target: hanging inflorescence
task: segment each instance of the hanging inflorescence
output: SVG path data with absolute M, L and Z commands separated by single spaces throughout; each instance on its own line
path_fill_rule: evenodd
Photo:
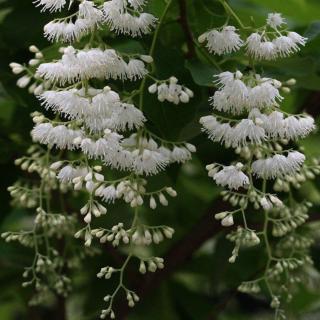
M 55 244 L 70 235 L 83 239 L 87 253 L 95 253 L 91 248 L 94 238 L 103 244 L 108 242 L 115 247 L 125 246 L 127 255 L 124 264 L 119 268 L 107 266 L 99 270 L 98 277 L 108 279 L 112 276 L 119 276 L 119 283 L 113 293 L 104 297 L 107 307 L 101 312 L 101 318 L 116 318 L 113 306 L 114 300 L 119 293 L 123 293 L 132 308 L 140 298 L 125 285 L 125 270 L 132 258 L 138 259 L 140 273 L 153 272 L 164 267 L 164 259 L 140 254 L 136 247 L 157 244 L 173 236 L 174 230 L 167 226 L 150 226 L 142 222 L 138 209 L 146 203 L 153 211 L 159 205 L 168 206 L 168 197 L 176 197 L 177 193 L 172 187 L 163 186 L 157 190 L 148 190 L 148 178 L 164 170 L 172 163 L 183 163 L 189 160 L 196 147 L 188 143 L 174 143 L 161 139 L 147 129 L 145 125 L 148 120 L 143 112 L 143 97 L 145 93 L 146 77 L 150 77 L 155 83 L 149 87 L 150 93 L 158 92 L 158 100 L 166 100 L 176 104 L 188 102 L 194 95 L 191 90 L 179 84 L 175 76 L 165 80 L 158 80 L 151 76 L 149 65 L 153 64 L 152 56 L 157 33 L 153 39 L 149 54 L 125 54 L 117 51 L 102 41 L 101 31 L 106 28 L 115 33 L 132 37 L 138 37 L 151 33 L 155 27 L 160 28 L 157 17 L 142 11 L 146 1 L 142 0 L 79 1 L 53 0 L 38 0 L 34 3 L 44 11 L 56 12 L 63 9 L 73 11 L 69 16 L 51 21 L 44 28 L 44 35 L 49 41 L 67 44 L 59 48 L 60 57 L 52 61 L 34 45 L 29 48 L 35 56 L 28 65 L 10 64 L 14 74 L 25 74 L 16 82 L 20 88 L 29 87 L 29 91 L 38 98 L 45 112 L 33 112 L 32 117 L 35 125 L 31 133 L 34 144 L 30 149 L 27 156 L 16 161 L 21 168 L 39 177 L 39 184 L 18 183 L 9 189 L 16 204 L 35 209 L 37 213 L 32 231 L 9 232 L 2 235 L 7 241 L 16 240 L 35 249 L 35 257 L 32 266 L 26 269 L 24 276 L 28 279 L 23 285 L 34 285 L 38 293 L 36 302 L 42 302 L 52 290 L 65 296 L 70 289 L 70 279 L 63 274 L 64 267 L 73 267 L 72 260 L 64 261 L 65 253 L 54 248 Z M 109 205 L 122 200 L 133 209 L 131 226 L 121 222 L 113 226 L 100 225 L 96 218 L 107 214 Z M 65 202 L 64 195 L 76 195 L 85 193 L 87 201 L 83 203 L 79 213 L 70 214 L 70 209 Z M 118 92 L 114 80 L 140 82 L 140 87 L 130 92 Z M 56 213 L 56 196 L 61 199 L 61 213 Z M 75 230 L 79 223 L 79 218 L 84 224 L 79 230 Z M 62 251 L 67 247 L 64 239 Z M 169 1 L 165 10 L 164 16 L 170 5 Z
M 314 118 L 305 114 L 292 115 L 281 110 L 281 103 L 284 98 L 282 93 L 290 93 L 290 87 L 296 84 L 295 78 L 283 82 L 269 77 L 265 69 L 258 73 L 260 61 L 271 60 L 288 57 L 297 52 L 306 44 L 307 39 L 295 32 L 288 31 L 285 21 L 279 13 L 269 14 L 265 25 L 257 29 L 244 26 L 239 18 L 226 2 L 222 0 L 223 5 L 229 17 L 234 18 L 238 23 L 240 29 L 229 25 L 206 32 L 199 37 L 199 42 L 205 44 L 210 53 L 221 55 L 231 53 L 241 55 L 247 62 L 246 66 L 238 70 L 221 72 L 215 76 L 215 85 L 217 89 L 209 101 L 213 109 L 213 114 L 201 118 L 200 122 L 204 131 L 212 141 L 220 143 L 227 148 L 233 148 L 239 159 L 229 165 L 214 163 L 207 166 L 208 174 L 218 185 L 227 188 L 222 193 L 223 199 L 236 209 L 216 214 L 215 218 L 221 221 L 222 226 L 229 227 L 234 225 L 237 215 L 244 223 L 226 237 L 235 245 L 229 261 L 234 264 L 241 248 L 263 245 L 267 255 L 264 270 L 259 271 L 259 277 L 242 283 L 239 287 L 240 292 L 256 294 L 265 289 L 271 298 L 271 307 L 275 309 L 275 319 L 285 319 L 284 304 L 292 298 L 291 286 L 301 280 L 302 274 L 312 268 L 312 261 L 308 252 L 313 240 L 307 234 L 301 233 L 297 228 L 306 222 L 310 202 L 294 200 L 293 189 L 300 187 L 302 183 L 320 173 L 319 162 L 315 159 L 307 161 L 302 149 L 296 150 L 298 140 L 305 137 L 315 129 Z M 253 209 L 259 211 L 261 227 L 248 225 L 246 212 Z M 272 182 L 275 193 L 269 192 Z

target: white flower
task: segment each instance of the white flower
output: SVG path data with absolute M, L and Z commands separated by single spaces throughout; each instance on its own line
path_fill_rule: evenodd
M 121 147 L 113 153 L 109 153 L 104 159 L 105 163 L 113 168 L 120 170 L 132 170 L 133 168 L 134 157 L 131 151 L 129 151 Z
M 78 177 L 85 177 L 88 172 L 87 168 L 83 167 L 77 167 L 75 168 L 70 165 L 66 165 L 68 166 L 64 166 L 59 172 L 57 176 L 57 177 L 62 183 L 66 183 L 70 182 L 74 179 Z
M 44 30 L 44 35 L 48 40 L 53 41 L 72 42 L 79 39 L 86 34 L 96 26 L 102 21 L 103 15 L 102 11 L 96 8 L 93 2 L 84 0 L 79 6 L 79 11 L 77 17 L 74 22 L 70 20 L 65 19 L 61 19 L 52 21 L 45 25 Z
M 142 13 L 138 16 L 133 16 L 128 11 L 124 12 L 122 7 L 117 4 L 115 0 L 111 0 L 104 3 L 103 9 L 105 16 L 105 20 L 111 30 L 117 33 L 127 34 L 135 37 L 150 33 L 152 29 L 155 25 L 157 20 L 153 15 L 146 13 Z
M 256 107 L 261 109 L 261 108 L 273 106 L 278 106 L 278 101 L 281 101 L 283 98 L 280 94 L 278 89 L 276 88 L 271 79 L 269 79 L 264 81 L 260 84 L 249 89 L 248 102 L 248 106 L 252 108 Z
M 52 21 L 44 26 L 44 36 L 50 41 L 72 42 L 81 38 L 92 26 L 87 23 L 87 21 L 82 19 L 83 20 L 76 20 L 75 24 L 74 22 L 56 21 Z
M 277 53 L 277 55 L 281 57 L 285 57 L 289 56 L 294 53 L 300 50 L 299 47 L 290 37 L 281 35 L 273 40 L 273 43 L 276 49 Z
M 282 136 L 287 139 L 290 139 L 295 140 L 299 138 L 303 138 L 305 137 L 315 129 L 314 119 L 310 116 L 300 116 L 302 117 L 288 116 L 283 122 L 283 129 Z
M 141 60 L 135 59 L 130 59 L 130 60 L 126 67 L 126 74 L 128 79 L 133 80 L 140 79 L 144 77 L 147 73 L 147 71 L 145 67 L 145 65 Z
M 99 194 L 105 202 L 109 203 L 113 203 L 117 198 L 117 191 L 113 184 L 109 186 L 105 188 L 103 188 Z
M 118 152 L 121 148 L 120 144 L 122 136 L 107 129 L 105 131 L 107 132 L 104 136 L 95 141 L 95 142 L 90 139 L 85 139 L 81 141 L 81 147 L 82 151 L 90 157 L 95 158 L 101 158 L 106 161 L 110 161 Z
M 99 148 L 96 144 L 96 142 L 89 138 L 85 138 L 81 140 L 81 142 L 80 147 L 83 153 L 89 157 L 87 158 L 97 158 L 102 155 L 105 151 L 99 143 Z M 108 147 L 105 148 L 108 150 Z
M 146 4 L 146 0 L 128 0 L 129 4 L 136 10 L 140 9 L 141 8 Z
M 33 2 L 37 5 L 35 6 L 43 6 L 42 10 L 40 11 L 44 11 L 48 10 L 51 12 L 59 11 L 65 6 L 66 2 L 66 0 L 36 0 Z
M 298 44 L 304 46 L 305 46 L 307 39 L 308 38 L 303 37 L 297 33 L 290 31 L 292 32 L 288 32 L 287 36 L 296 44 Z
M 277 177 L 283 177 L 287 175 L 292 175 L 298 171 L 299 171 L 301 166 L 305 160 L 305 156 L 301 153 L 297 151 L 293 151 L 288 153 L 287 157 L 282 155 L 278 154 L 270 158 L 257 160 L 253 162 L 252 167 L 253 173 L 260 177 L 267 179 L 273 179 Z
M 56 112 L 58 112 L 70 119 L 83 119 L 87 127 L 93 132 L 103 131 L 104 129 L 109 128 L 119 131 L 141 127 L 146 120 L 141 111 L 130 104 L 122 103 L 120 101 L 119 95 L 108 87 L 107 87 L 102 90 L 97 90 L 93 88 L 89 88 L 86 94 L 84 90 L 72 89 L 65 91 L 45 91 L 38 97 L 46 108 L 49 108 Z M 84 97 L 89 94 L 94 96 L 90 97 Z
M 284 116 L 283 113 L 277 111 L 273 111 L 271 114 L 267 115 L 260 112 L 257 108 L 253 108 L 250 112 L 248 117 L 256 121 L 256 119 L 260 119 L 261 123 L 260 125 L 264 128 L 265 132 L 268 137 L 274 138 L 278 137 L 278 135 L 282 135 L 283 121 Z M 281 134 L 280 133 L 281 130 Z
M 277 138 L 282 139 L 295 140 L 306 137 L 309 134 L 315 129 L 315 125 L 314 120 L 311 116 L 294 116 L 294 115 L 284 118 L 284 114 L 278 111 L 274 111 L 268 115 L 259 113 L 261 112 L 257 109 L 252 109 L 249 115 L 249 118 L 254 119 L 261 119 L 262 122 L 261 125 L 265 130 L 267 136 L 271 138 Z
M 285 19 L 282 17 L 280 13 L 269 13 L 268 16 L 267 20 L 267 24 L 271 27 L 275 29 L 285 23 Z
M 66 91 L 52 91 L 54 90 L 44 92 L 38 97 L 42 104 L 46 109 L 51 109 L 55 112 L 58 112 L 62 114 L 67 116 L 67 118 L 73 119 L 77 119 L 81 117 L 89 107 L 90 105 L 89 101 L 85 98 L 80 96 L 77 89 L 73 89 Z
M 79 5 L 79 17 L 85 19 L 85 20 L 89 20 L 92 25 L 97 24 L 102 21 L 103 15 L 102 11 L 96 8 L 94 2 L 85 0 Z
M 234 73 L 228 72 L 230 71 L 226 71 L 214 76 L 218 78 L 218 80 L 216 81 L 219 85 L 223 87 L 234 80 Z M 236 78 L 241 78 L 241 76 L 240 76 Z
M 76 170 L 70 165 L 67 165 L 60 170 L 58 175 L 57 176 L 57 177 L 60 181 L 65 183 L 68 182 L 72 181 L 76 176 L 75 173 Z
M 142 61 L 134 59 L 134 61 L 127 64 L 121 57 L 117 55 L 115 51 L 111 49 L 103 50 L 96 48 L 78 51 L 71 46 L 65 49 L 62 58 L 56 62 L 50 63 L 44 63 L 39 66 L 37 70 L 37 75 L 45 79 L 53 82 L 57 81 L 63 84 L 85 79 L 96 78 L 101 79 L 105 78 L 120 79 L 127 79 L 134 80 L 142 78 L 147 72 Z
M 300 50 L 299 45 L 304 46 L 307 39 L 294 32 L 287 32 L 287 36 L 282 34 L 272 40 L 268 39 L 265 35 L 263 36 L 258 33 L 252 33 L 247 39 L 246 43 L 247 49 L 247 53 L 255 59 L 260 60 L 273 60 L 280 57 L 286 57 Z
M 277 58 L 277 49 L 274 43 L 270 41 L 266 40 L 263 40 L 260 34 L 256 33 L 253 33 L 247 38 L 246 43 L 247 49 L 247 53 L 255 59 L 259 60 L 263 59 L 268 60 L 272 60 L 276 58 Z
M 260 125 L 255 124 L 252 120 L 248 119 L 243 119 L 233 128 L 232 132 L 233 133 L 229 132 L 229 136 L 233 147 L 244 146 L 249 143 L 251 143 L 260 144 L 266 138 L 265 131 Z
M 241 187 L 247 187 L 249 183 L 249 178 L 240 170 L 244 167 L 243 166 L 240 162 L 234 166 L 229 166 L 223 167 L 223 169 L 213 175 L 213 178 L 217 184 L 222 186 L 226 186 L 231 189 L 235 189 L 237 190 Z
M 161 154 L 160 152 L 151 150 L 144 148 L 142 152 L 139 151 L 141 150 L 135 150 L 133 153 L 133 169 L 136 173 L 140 175 L 144 174 L 149 175 L 153 175 L 158 173 L 162 170 L 168 165 L 169 161 L 166 157 Z
M 107 122 L 107 127 L 108 127 L 117 131 L 124 131 L 127 129 L 131 130 L 135 128 L 137 129 L 143 125 L 146 120 L 142 112 L 133 105 L 124 103 L 119 103 L 115 108 L 112 113 L 111 118 Z
M 244 146 L 250 143 L 255 143 L 259 144 L 266 138 L 265 131 L 261 126 L 256 124 L 250 119 L 242 119 L 238 124 L 233 127 L 231 127 L 229 123 L 222 123 L 218 121 L 215 117 L 211 116 L 201 117 L 200 122 L 204 126 L 204 131 L 208 134 L 210 139 L 217 142 L 222 142 L 226 144 L 226 146 L 231 146 L 235 148 L 240 146 Z
M 207 133 L 210 139 L 216 142 L 219 142 L 224 143 L 227 145 L 231 145 L 232 141 L 230 137 L 232 136 L 232 128 L 229 123 L 221 123 L 213 116 L 205 116 L 200 119 L 200 123 L 201 123 L 203 127 L 203 131 Z
M 47 144 L 51 146 L 55 146 L 60 149 L 66 149 L 73 150 L 75 147 L 73 141 L 77 138 L 81 137 L 84 134 L 79 130 L 75 130 L 69 129 L 63 125 L 59 125 L 55 127 L 48 123 L 42 123 L 36 125 L 31 132 L 32 137 L 35 142 L 39 142 L 43 144 Z
M 230 112 L 236 114 L 240 114 L 247 107 L 248 95 L 248 88 L 242 80 L 235 78 L 231 79 L 229 74 L 223 74 L 222 77 L 220 75 L 218 76 L 222 84 L 222 88 L 215 92 L 214 96 L 210 98 L 211 104 L 216 110 L 221 111 Z M 223 79 L 226 75 L 227 77 Z
M 238 33 L 236 33 L 236 28 L 233 26 L 224 26 L 221 31 L 216 30 L 212 30 L 204 34 L 199 37 L 199 42 L 201 43 L 207 40 L 207 47 L 210 53 L 214 53 L 220 55 L 227 53 L 231 53 L 231 52 L 239 50 L 243 43 Z
M 171 160 L 172 162 L 183 163 L 190 160 L 192 157 L 192 155 L 189 149 L 184 147 L 174 146 L 174 147 L 171 153 Z
M 235 114 L 239 114 L 246 110 L 249 110 L 253 108 L 261 108 L 273 106 L 278 106 L 278 102 L 283 99 L 278 90 L 279 82 L 276 80 L 268 78 L 262 78 L 257 74 L 254 80 L 255 86 L 252 87 L 252 79 L 248 80 L 247 79 L 248 85 L 241 80 L 242 74 L 238 71 L 234 74 L 229 72 L 225 72 L 217 76 L 219 79 L 217 82 L 221 89 L 215 92 L 214 96 L 210 98 L 211 103 L 215 110 L 229 112 Z

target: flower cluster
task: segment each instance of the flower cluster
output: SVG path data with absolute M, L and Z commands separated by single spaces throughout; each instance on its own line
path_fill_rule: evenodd
M 153 94 L 157 93 L 158 100 L 161 102 L 166 101 L 176 104 L 176 105 L 180 103 L 187 103 L 189 102 L 192 97 L 193 99 L 194 93 L 190 89 L 184 86 L 178 84 L 178 79 L 174 77 L 169 77 L 171 78 L 167 81 L 159 81 L 151 85 L 148 89 L 149 93 Z
M 45 147 L 45 162 L 38 166 L 40 152 L 32 151 L 31 158 L 15 161 L 22 167 L 38 173 L 40 177 L 40 188 L 29 188 L 19 183 L 9 189 L 13 197 L 28 207 L 38 207 L 34 232 L 42 232 L 47 238 L 55 235 L 62 237 L 64 233 L 83 239 L 85 247 L 89 250 L 97 238 L 101 244 L 109 242 L 114 246 L 127 246 L 128 257 L 122 268 L 103 267 L 97 277 L 109 279 L 112 274 L 118 273 L 120 283 L 112 295 L 105 297 L 108 306 L 101 314 L 101 318 L 114 318 L 113 301 L 121 289 L 126 293 L 129 307 L 135 306 L 139 299 L 137 295 L 126 287 L 123 280 L 126 267 L 133 257 L 140 261 L 139 271 L 144 274 L 147 270 L 153 272 L 164 267 L 163 258 L 140 256 L 138 247 L 159 243 L 173 236 L 174 230 L 167 226 L 149 226 L 142 222 L 139 209 L 146 204 L 152 211 L 159 205 L 168 206 L 168 197 L 177 197 L 177 192 L 171 187 L 163 186 L 156 190 L 148 190 L 148 177 L 159 173 L 173 163 L 183 163 L 190 160 L 196 149 L 192 144 L 183 142 L 174 143 L 160 138 L 146 128 L 145 124 L 148 120 L 143 111 L 143 103 L 137 104 L 137 98 L 140 103 L 145 93 L 146 75 L 157 81 L 149 91 L 153 93 L 158 91 L 159 101 L 167 100 L 174 103 L 186 103 L 194 96 L 191 90 L 179 84 L 175 76 L 167 80 L 158 80 L 149 74 L 149 64 L 153 63 L 152 48 L 148 54 L 123 54 L 105 45 L 101 40 L 100 29 L 107 28 L 117 34 L 136 37 L 151 33 L 158 19 L 143 10 L 146 0 L 113 0 L 98 4 L 93 1 L 84 0 L 78 4 L 64 0 L 40 0 L 35 3 L 45 11 L 55 12 L 67 7 L 68 2 L 78 9 L 69 16 L 51 21 L 44 27 L 44 36 L 51 41 L 69 44 L 58 48 L 60 58 L 50 61 L 35 45 L 29 48 L 36 55 L 27 66 L 14 63 L 10 65 L 15 74 L 24 74 L 18 81 L 18 86 L 24 88 L 29 86 L 29 91 L 37 97 L 44 110 L 32 113 L 34 125 L 31 134 L 33 141 Z M 71 219 L 73 227 L 67 227 L 69 219 L 65 212 L 57 214 L 49 195 L 52 190 L 58 190 L 62 195 L 80 193 L 86 195 L 78 215 L 85 224 L 76 230 L 77 220 Z M 112 205 L 122 199 L 134 212 L 131 227 L 121 222 L 109 228 L 97 227 L 97 218 L 106 215 Z M 4 234 L 8 241 L 16 239 L 37 249 L 33 268 L 44 275 L 49 272 L 51 260 L 42 253 L 44 243 L 32 244 L 32 236 Z M 118 92 L 114 80 L 140 82 L 140 88 L 129 92 Z M 56 285 L 70 287 L 68 278 L 59 279 Z M 90 39 L 86 41 L 86 34 L 90 34 Z M 54 114 L 54 119 L 46 115 Z M 72 43 L 81 39 L 77 45 Z M 111 180 L 110 176 L 118 177 Z M 42 287 L 37 283 L 36 288 Z
M 203 130 L 212 141 L 221 143 L 227 148 L 234 148 L 235 153 L 239 155 L 240 159 L 228 166 L 215 163 L 207 165 L 208 175 L 220 186 L 228 188 L 222 194 L 224 200 L 238 209 L 218 213 L 214 216 L 225 227 L 234 226 L 238 213 L 243 221 L 243 226 L 238 226 L 237 230 L 230 233 L 227 238 L 235 244 L 229 262 L 234 263 L 239 254 L 239 249 L 264 244 L 268 256 L 263 275 L 257 279 L 245 282 L 239 286 L 239 291 L 255 294 L 261 291 L 262 286 L 267 286 L 271 299 L 271 307 L 276 310 L 276 320 L 285 319 L 283 308 L 286 298 L 284 291 L 288 292 L 292 273 L 303 272 L 302 264 L 313 265 L 307 251 L 313 241 L 305 240 L 299 249 L 299 242 L 294 250 L 285 251 L 283 243 L 288 244 L 289 239 L 301 237 L 297 228 L 307 220 L 310 203 L 306 202 L 300 203 L 292 197 L 292 188 L 299 188 L 303 182 L 319 173 L 319 162 L 315 159 L 312 164 L 307 161 L 302 149 L 295 150 L 298 140 L 305 137 L 315 129 L 314 119 L 307 114 L 291 115 L 281 110 L 281 103 L 284 98 L 282 93 L 290 93 L 290 87 L 296 83 L 295 79 L 280 81 L 258 73 L 258 67 L 251 61 L 264 59 L 269 60 L 288 56 L 298 51 L 300 45 L 305 45 L 306 39 L 294 32 L 289 32 L 285 27 L 285 21 L 279 13 L 268 14 L 266 25 L 250 34 L 246 40 L 242 40 L 235 27 L 225 26 L 221 29 L 208 32 L 199 37 L 200 42 L 207 41 L 208 50 L 219 55 L 234 52 L 245 46 L 250 59 L 245 73 L 238 70 L 234 72 L 226 71 L 215 75 L 216 92 L 209 100 L 214 113 L 200 119 Z M 253 209 L 263 211 L 264 215 L 261 232 L 251 229 L 245 212 Z M 290 197 L 280 199 L 278 195 L 267 192 L 271 185 L 270 180 L 275 180 L 274 190 L 288 192 Z M 274 245 L 270 240 L 270 233 L 275 237 L 283 238 Z M 240 27 L 244 33 L 253 28 L 245 27 L 241 23 Z M 233 11 L 227 13 L 234 15 Z
M 257 60 L 275 60 L 275 59 L 289 56 L 299 50 L 299 46 L 304 46 L 307 39 L 295 32 L 287 30 L 285 21 L 279 13 L 273 13 L 269 14 L 265 25 L 249 35 L 246 40 L 242 40 L 240 35 L 234 26 L 225 26 L 220 29 L 213 29 L 199 36 L 198 42 L 203 43 L 205 42 L 209 52 L 219 55 L 227 54 L 238 51 L 242 46 L 246 46 L 246 53 L 251 57 Z

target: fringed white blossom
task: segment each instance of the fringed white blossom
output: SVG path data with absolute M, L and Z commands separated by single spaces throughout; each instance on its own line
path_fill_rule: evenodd
M 42 6 L 42 10 L 40 11 L 45 11 L 47 10 L 51 12 L 60 11 L 66 4 L 66 0 L 36 0 L 33 2 L 37 5 L 35 6 Z
M 278 88 L 278 81 L 271 79 L 264 78 L 259 80 L 260 84 L 249 88 L 248 102 L 247 102 L 249 107 L 252 108 L 256 107 L 261 109 L 265 107 L 278 106 L 278 102 L 282 101 L 283 97 L 280 94 Z
M 74 22 L 68 19 L 60 19 L 54 20 L 45 25 L 44 30 L 44 34 L 47 39 L 51 41 L 72 42 L 79 39 L 97 26 L 101 23 L 103 19 L 103 15 L 102 11 L 96 8 L 93 2 L 89 1 L 83 1 L 79 6 L 79 11 L 77 17 Z
M 78 15 L 80 18 L 88 20 L 93 23 L 97 24 L 102 21 L 103 14 L 101 10 L 98 9 L 95 5 L 93 1 L 89 1 L 85 0 L 81 2 L 79 6 L 79 11 Z
M 233 129 L 231 134 L 232 144 L 230 144 L 234 147 L 240 146 L 244 146 L 250 143 L 251 144 L 261 144 L 265 138 L 265 131 L 260 125 L 260 123 L 256 124 L 252 120 L 248 119 L 242 119 L 237 125 L 232 128 Z
M 316 129 L 314 119 L 310 116 L 302 116 L 298 117 L 294 116 L 290 116 L 286 118 L 285 118 L 283 122 L 283 133 L 280 132 L 279 135 L 286 139 L 292 140 L 296 140 L 300 138 L 304 138 L 310 134 L 310 133 Z
M 128 0 L 128 2 L 135 10 L 139 10 L 140 9 L 145 5 L 146 5 L 146 2 L 148 1 L 144 0 Z
M 90 102 L 85 98 L 80 95 L 78 89 L 72 89 L 65 91 L 59 91 L 49 90 L 44 92 L 38 97 L 42 104 L 46 109 L 50 109 L 49 108 L 55 112 L 58 112 L 70 119 L 77 119 L 81 118 L 90 107 Z
M 44 30 L 44 35 L 49 41 L 64 42 L 73 42 L 76 40 L 78 40 L 93 28 L 95 24 L 92 25 L 89 20 L 82 19 L 78 19 L 74 22 L 58 21 L 52 21 L 45 25 Z
M 278 177 L 282 178 L 288 175 L 292 175 L 299 171 L 301 167 L 305 160 L 305 156 L 301 153 L 297 151 L 292 151 L 294 152 L 289 152 L 287 156 L 281 155 L 278 154 L 270 158 L 264 159 L 260 159 L 253 162 L 252 167 L 253 173 L 259 177 L 267 179 L 273 179 Z
M 145 147 L 141 153 L 138 149 L 133 151 L 133 168 L 136 173 L 140 175 L 144 174 L 148 176 L 148 175 L 152 175 L 156 174 L 165 169 L 165 168 L 169 163 L 169 159 L 168 159 L 161 153 L 156 150 L 150 150 L 146 148 Z
M 253 119 L 257 119 L 261 122 L 260 126 L 264 129 L 267 136 L 271 138 L 275 138 L 291 140 L 295 140 L 305 137 L 315 130 L 315 126 L 314 119 L 310 116 L 306 115 L 302 115 L 298 116 L 292 115 L 285 118 L 283 113 L 278 111 L 274 111 L 268 115 L 260 113 L 259 109 L 254 109 L 249 113 L 249 118 Z
M 67 165 L 62 168 L 61 169 L 58 174 L 57 177 L 62 183 L 69 183 L 74 179 L 78 177 L 85 177 L 88 173 L 88 169 L 85 167 L 72 167 L 71 165 Z
M 282 36 L 280 36 L 273 40 L 274 45 L 276 49 L 278 56 L 282 57 L 286 57 L 299 51 L 300 49 L 298 44 L 289 37 L 284 35 Z
M 123 131 L 127 130 L 137 129 L 143 125 L 146 119 L 141 111 L 131 104 L 124 103 L 120 103 L 116 105 L 112 114 L 111 118 L 106 121 L 106 126 L 111 129 L 118 131 Z
M 212 116 L 205 116 L 200 119 L 200 123 L 201 123 L 203 127 L 203 131 L 207 133 L 210 139 L 216 142 L 224 143 L 228 146 L 237 147 L 255 143 L 258 144 L 262 143 L 266 139 L 265 131 L 263 127 L 261 127 L 260 123 L 256 124 L 252 120 L 248 119 L 242 119 L 239 123 L 232 127 L 231 127 L 229 123 L 222 123 L 218 121 L 216 117 Z
M 103 186 L 96 191 L 95 193 L 96 195 L 101 197 L 105 202 L 110 203 L 114 203 L 118 196 L 117 190 L 114 185 L 109 185 L 111 186 L 105 187 Z
M 240 114 L 247 107 L 248 95 L 248 89 L 246 85 L 237 77 L 232 79 L 228 78 L 228 80 L 224 79 L 225 83 L 222 84 L 222 88 L 220 90 L 216 91 L 214 95 L 211 99 L 211 103 L 214 108 L 219 111 L 230 112 L 236 114 Z
M 280 13 L 269 13 L 267 19 L 267 24 L 271 27 L 275 29 L 276 29 L 285 23 L 285 20 Z
M 31 133 L 32 137 L 35 142 L 39 142 L 43 144 L 46 144 L 50 146 L 55 146 L 59 149 L 66 149 L 71 150 L 75 149 L 74 140 L 83 136 L 83 132 L 80 130 L 74 130 L 70 129 L 63 125 L 54 126 L 50 123 L 42 123 L 36 125 L 33 129 Z
M 140 79 L 148 73 L 143 62 L 136 59 L 131 60 L 127 64 L 113 49 L 108 49 L 104 51 L 100 49 L 93 49 L 78 51 L 70 46 L 64 50 L 64 53 L 60 61 L 49 63 L 44 63 L 39 66 L 37 70 L 37 75 L 49 81 L 55 82 L 56 81 L 63 85 L 63 84 L 86 79 L 97 78 L 101 79 L 105 78 L 120 79 L 124 80 L 126 79 L 133 80 Z
M 190 144 L 189 144 L 185 147 L 179 146 L 175 146 L 172 151 L 170 159 L 173 162 L 179 163 L 183 163 L 187 161 L 191 160 L 192 156 L 192 152 L 194 152 L 196 151 L 194 146 Z
M 265 107 L 278 106 L 278 103 L 283 99 L 278 89 L 281 85 L 278 81 L 268 78 L 261 78 L 258 74 L 247 84 L 242 81 L 242 73 L 238 71 L 236 73 L 224 72 L 216 76 L 219 78 L 217 82 L 220 86 L 220 90 L 216 91 L 214 95 L 211 99 L 211 104 L 216 110 L 220 111 L 229 112 L 235 114 L 240 114 L 245 111 L 254 108 L 259 108 L 261 109 Z M 254 79 L 255 85 L 250 84 Z
M 78 139 L 78 146 L 82 151 L 85 154 L 90 158 L 94 158 L 96 159 L 100 158 L 106 161 L 108 161 L 121 150 L 120 142 L 123 137 L 120 135 L 106 128 L 104 136 L 96 140 L 89 138 Z
M 133 105 L 120 102 L 119 95 L 108 87 L 103 90 L 97 90 L 89 87 L 87 94 L 84 90 L 71 89 L 66 91 L 44 91 L 39 97 L 45 107 L 51 109 L 55 112 L 58 112 L 70 119 L 76 119 L 83 120 L 91 131 L 94 132 L 102 131 L 108 128 L 118 131 L 123 131 L 127 129 L 131 130 L 141 127 L 146 120 L 142 112 Z M 93 96 L 86 96 L 89 94 Z
M 128 11 L 124 11 L 122 6 L 119 6 L 119 2 L 115 0 L 111 0 L 104 3 L 103 10 L 104 10 L 105 20 L 111 31 L 114 31 L 119 34 L 131 35 L 132 37 L 136 37 L 144 35 L 150 33 L 156 24 L 157 20 L 153 15 L 146 13 L 142 13 L 137 16 L 131 15 Z M 131 4 L 138 5 L 138 1 L 135 1 Z
M 243 167 L 243 163 L 238 163 L 234 166 L 235 165 L 227 166 L 223 167 L 223 169 L 215 173 L 210 172 L 210 171 L 214 169 L 209 166 L 209 175 L 209 176 L 213 176 L 212 177 L 218 185 L 223 186 L 227 186 L 228 188 L 237 190 L 242 187 L 246 188 L 249 184 L 249 180 L 248 176 L 241 171 Z
M 207 47 L 210 53 L 214 53 L 218 55 L 223 55 L 221 54 L 230 53 L 239 50 L 243 44 L 243 42 L 240 37 L 240 35 L 236 32 L 236 28 L 233 26 L 224 26 L 221 31 L 215 29 L 207 32 L 201 35 L 198 39 L 200 43 L 207 41 L 206 47 Z
M 132 169 L 138 174 L 142 175 L 143 174 L 149 175 L 153 175 L 158 173 L 164 169 L 170 163 L 169 159 L 166 155 L 162 153 L 156 142 L 152 139 L 138 139 L 138 135 L 134 134 L 122 141 L 122 147 L 127 150 L 131 150 L 130 154 L 131 154 L 133 161 L 132 165 Z
M 203 131 L 207 133 L 210 139 L 216 142 L 220 142 L 230 146 L 231 144 L 230 133 L 232 130 L 232 128 L 229 123 L 220 123 L 215 116 L 205 116 L 200 119 L 200 122 L 203 127 Z
M 281 35 L 273 39 L 269 39 L 262 35 L 258 33 L 253 33 L 248 37 L 246 42 L 247 48 L 247 53 L 255 59 L 260 60 L 272 60 L 276 59 L 280 57 L 286 57 L 291 55 L 295 53 L 300 50 L 300 46 L 304 46 L 307 39 L 294 32 L 289 32 L 285 35 Z

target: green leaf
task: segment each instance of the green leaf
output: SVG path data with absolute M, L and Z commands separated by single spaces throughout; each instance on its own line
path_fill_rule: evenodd
M 310 41 L 318 37 L 320 33 L 320 21 L 316 21 L 312 23 L 311 23 L 309 27 L 305 33 L 304 36 L 308 38 L 309 42 Z
M 218 69 L 210 65 L 204 63 L 198 60 L 194 60 L 190 61 L 187 61 L 185 65 L 186 67 L 190 72 L 195 83 L 201 86 L 203 86 L 212 87 L 213 77 L 215 74 L 220 73 Z

